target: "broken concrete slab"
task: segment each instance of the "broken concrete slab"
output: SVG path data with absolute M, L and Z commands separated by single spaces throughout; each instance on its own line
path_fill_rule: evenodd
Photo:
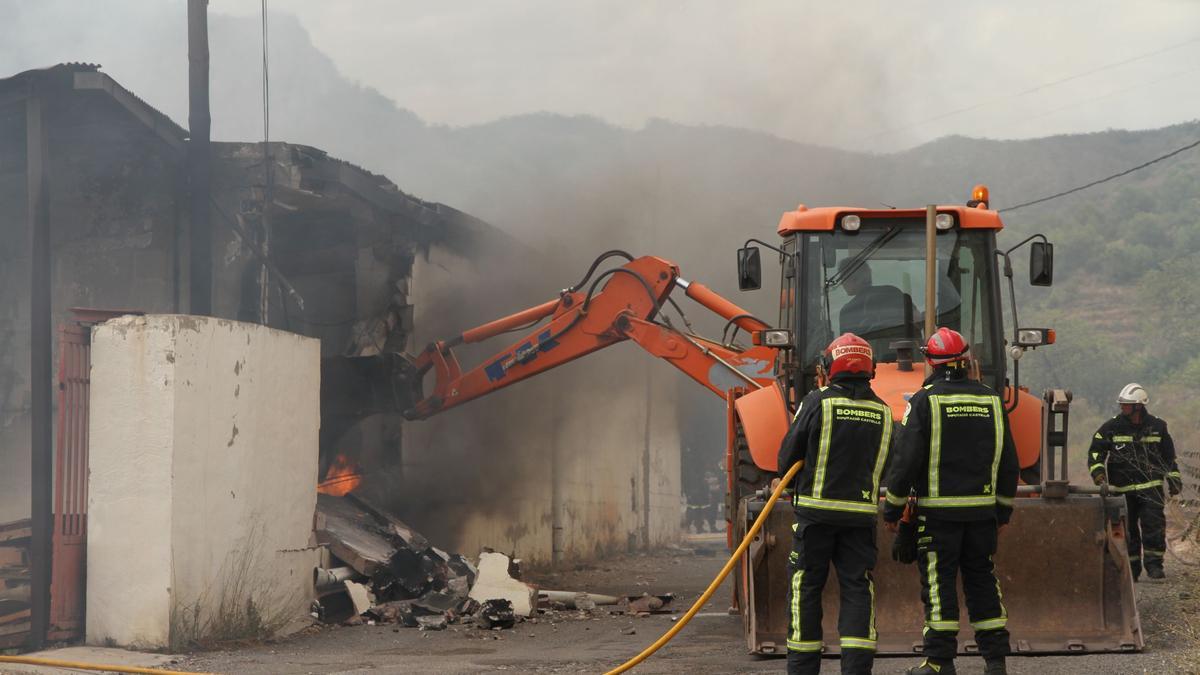
M 366 586 L 353 581 L 346 580 L 343 584 L 350 599 L 354 607 L 355 615 L 362 615 L 372 608 L 373 604 L 370 594 Z
M 513 613 L 518 616 L 527 617 L 532 615 L 536 608 L 537 591 L 535 587 L 515 579 L 510 573 L 511 559 L 507 555 L 492 551 L 485 551 L 480 554 L 477 578 L 470 591 L 469 597 L 485 605 L 489 600 L 501 599 L 508 600 L 511 604 Z
M 371 577 L 385 567 L 397 548 L 393 540 L 381 530 L 383 526 L 366 510 L 361 508 L 356 500 L 328 495 L 318 495 L 316 531 L 318 543 L 327 545 L 333 554 L 360 574 Z

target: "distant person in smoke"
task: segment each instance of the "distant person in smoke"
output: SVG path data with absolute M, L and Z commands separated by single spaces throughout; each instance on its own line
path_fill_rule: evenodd
M 709 532 L 714 533 L 719 531 L 722 519 L 720 507 L 724 496 L 724 488 L 717 471 L 708 471 L 705 475 L 705 483 L 707 491 L 707 503 L 705 511 Z
M 699 453 L 695 452 L 691 446 L 684 446 L 684 461 L 683 489 L 686 502 L 686 509 L 684 525 L 685 531 L 699 534 L 704 531 L 704 524 L 707 519 L 709 507 L 708 500 L 708 487 L 704 475 L 700 474 Z

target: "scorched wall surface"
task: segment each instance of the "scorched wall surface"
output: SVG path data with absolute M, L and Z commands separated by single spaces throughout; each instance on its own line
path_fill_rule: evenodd
M 424 421 L 405 423 L 402 447 L 404 483 L 400 507 L 412 524 L 440 545 L 472 556 L 486 545 L 534 562 L 581 559 L 673 541 L 680 535 L 680 443 L 675 396 L 680 375 L 632 345 L 624 342 Z M 433 339 L 450 337 L 463 330 L 551 298 L 557 289 L 572 282 L 547 271 L 541 283 L 535 262 L 462 257 L 435 246 L 414 264 L 410 295 L 416 314 L 410 351 L 415 352 Z M 519 332 L 456 349 L 465 368 L 473 367 L 524 336 Z

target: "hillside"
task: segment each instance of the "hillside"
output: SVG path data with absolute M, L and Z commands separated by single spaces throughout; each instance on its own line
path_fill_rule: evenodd
M 916 205 L 963 202 L 974 182 L 990 185 L 994 206 L 1001 208 L 1103 177 L 1200 138 L 1200 121 L 1147 131 L 1119 131 L 1015 141 L 949 137 L 896 154 L 863 154 L 799 143 L 755 131 L 654 121 L 639 129 L 617 127 L 594 118 L 535 113 L 459 129 L 433 125 L 371 89 L 345 79 L 292 17 L 278 16 L 272 22 L 273 61 L 272 138 L 310 144 L 389 176 L 404 190 L 460 208 L 498 225 L 571 268 L 583 268 L 597 252 L 613 248 L 655 253 L 677 260 L 688 278 L 700 279 L 766 316 L 774 316 L 771 288 L 754 295 L 736 295 L 733 251 L 748 237 L 771 238 L 780 214 L 797 204 Z M 1060 343 L 1027 356 L 1022 380 L 1036 390 L 1048 386 L 1069 387 L 1077 393 L 1076 442 L 1085 441 L 1093 423 L 1112 411 L 1112 395 L 1127 381 L 1140 380 L 1190 444 L 1197 437 L 1200 403 L 1191 404 L 1190 383 L 1200 371 L 1200 333 L 1189 324 L 1200 308 L 1200 290 L 1191 282 L 1200 256 L 1200 148 L 1083 193 L 1011 213 L 1002 244 L 1041 230 L 1056 244 L 1056 286 L 1048 291 L 1019 285 L 1022 324 L 1057 327 Z M 262 134 L 258 69 L 258 20 L 213 16 L 211 23 L 214 137 L 247 140 Z M 153 64 L 118 53 L 108 72 L 183 123 L 186 64 L 166 33 L 152 33 L 144 47 L 175 55 Z M 0 41 L 37 53 L 26 30 L 36 17 L 30 9 L 24 19 L 0 27 Z M 543 268 L 527 273 L 550 294 L 574 279 L 538 278 Z M 77 49 L 105 49 L 82 35 Z M 78 53 L 74 60 L 104 60 L 104 54 Z

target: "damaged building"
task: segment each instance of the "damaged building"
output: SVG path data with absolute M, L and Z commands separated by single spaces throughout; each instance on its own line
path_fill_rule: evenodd
M 61 404 L 60 393 L 68 391 L 58 327 L 93 325 L 122 312 L 148 315 L 142 325 L 155 325 L 157 315 L 190 315 L 195 282 L 211 276 L 211 314 L 251 343 L 267 329 L 312 339 L 312 358 L 319 360 L 319 441 L 297 443 L 291 452 L 311 454 L 313 471 L 299 478 L 314 495 L 302 505 L 311 511 L 317 482 L 344 474 L 354 488 L 394 512 L 440 548 L 473 556 L 485 545 L 538 562 L 584 558 L 671 541 L 678 536 L 680 515 L 679 437 L 673 374 L 645 365 L 644 356 L 623 345 L 428 421 L 404 422 L 389 386 L 393 354 L 417 351 L 428 342 L 552 297 L 571 280 L 529 263 L 537 253 L 471 215 L 406 194 L 385 178 L 307 146 L 290 143 L 212 143 L 208 271 L 195 269 L 187 155 L 188 132 L 91 64 L 66 64 L 0 79 L 0 524 L 30 518 L 32 503 L 49 503 L 53 449 L 87 442 L 87 410 Z M 236 423 L 190 451 L 200 456 L 236 447 L 255 452 Z M 256 408 L 237 408 L 241 416 L 277 417 L 268 391 L 256 391 Z M 108 429 L 110 444 L 156 426 L 135 416 L 119 430 Z M 175 410 L 174 428 L 186 430 L 215 420 Z M 462 351 L 464 361 L 484 357 L 504 345 L 486 345 Z M 78 475 L 55 488 L 60 499 L 74 485 L 86 495 L 87 482 Z M 30 576 L 35 585 L 50 575 L 34 554 Z M 205 499 L 236 499 L 237 489 L 209 491 Z M 76 307 L 112 310 L 112 315 L 73 312 Z M 47 324 L 57 329 L 48 342 L 43 338 Z M 220 480 L 220 473 L 194 479 Z

